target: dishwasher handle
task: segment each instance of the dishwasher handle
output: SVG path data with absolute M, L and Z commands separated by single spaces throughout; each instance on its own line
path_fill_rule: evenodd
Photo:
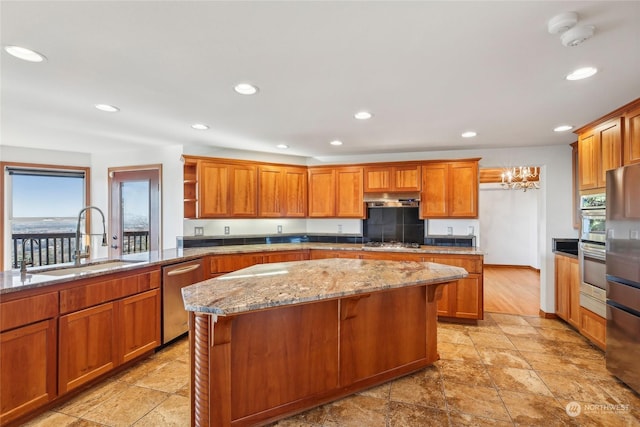
M 200 264 L 195 264 L 197 265 L 193 265 L 180 268 L 173 270 L 168 271 L 167 274 L 169 276 L 174 276 L 188 273 L 200 268 Z

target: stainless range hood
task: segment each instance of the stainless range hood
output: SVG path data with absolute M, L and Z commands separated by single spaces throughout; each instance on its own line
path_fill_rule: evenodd
M 364 193 L 364 200 L 367 204 L 367 207 L 418 207 L 420 200 L 420 192 L 405 192 L 401 193 Z

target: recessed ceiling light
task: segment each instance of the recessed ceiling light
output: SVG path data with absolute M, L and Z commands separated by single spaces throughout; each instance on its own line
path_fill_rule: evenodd
M 198 130 L 205 130 L 209 129 L 209 126 L 205 124 L 200 123 L 196 123 L 191 125 L 192 128 Z
M 339 140 L 334 140 L 330 142 L 330 144 L 335 146 L 339 146 L 343 144 L 343 142 Z
M 95 107 L 96 108 L 99 110 L 106 112 L 118 112 L 119 110 L 119 108 L 111 105 L 105 104 L 96 104 Z
M 246 83 L 240 83 L 235 86 L 234 89 L 237 93 L 245 95 L 252 95 L 256 93 L 257 93 L 258 89 L 256 86 Z
M 361 120 L 367 120 L 371 118 L 372 118 L 373 115 L 370 112 L 366 111 L 360 111 L 356 113 L 355 112 L 354 116 L 356 119 Z
M 282 149 L 288 149 L 289 147 L 288 145 L 284 144 L 279 144 L 275 147 Z
M 584 67 L 575 70 L 566 76 L 566 79 L 571 81 L 583 79 L 590 77 L 596 74 L 598 70 L 594 67 Z
M 553 129 L 554 132 L 564 132 L 573 129 L 573 126 L 569 125 L 560 125 Z
M 43 62 L 46 58 L 45 56 L 39 53 L 29 49 L 17 46 L 5 46 L 4 48 L 6 52 L 17 58 L 30 62 Z
M 465 132 L 464 132 L 460 135 L 464 138 L 469 138 L 477 136 L 477 133 L 473 131 L 467 131 Z

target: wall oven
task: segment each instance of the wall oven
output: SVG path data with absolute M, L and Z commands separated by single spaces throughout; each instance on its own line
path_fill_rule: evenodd
M 581 195 L 580 202 L 581 217 L 580 238 L 581 241 L 585 241 L 596 242 L 604 244 L 605 240 L 606 200 L 605 194 Z
M 585 242 L 580 242 L 579 247 L 580 294 L 580 306 L 585 308 L 603 317 L 606 317 L 606 269 L 605 258 L 605 245 Z

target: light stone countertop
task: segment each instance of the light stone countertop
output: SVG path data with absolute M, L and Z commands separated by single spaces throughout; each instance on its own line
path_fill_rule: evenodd
M 27 274 L 21 274 L 17 269 L 0 272 L 0 295 L 41 287 L 125 271 L 134 271 L 138 268 L 167 265 L 211 255 L 240 254 L 258 252 L 271 252 L 313 249 L 351 251 L 389 252 L 417 254 L 481 255 L 484 253 L 476 248 L 458 247 L 424 246 L 412 248 L 365 247 L 361 244 L 303 242 L 301 243 L 288 243 L 218 246 L 178 249 L 171 249 L 125 255 L 122 259 L 136 262 L 126 265 L 113 265 L 105 264 L 103 269 L 94 269 L 82 272 L 72 269 L 74 264 L 56 265 L 56 270 L 65 267 L 70 269 L 68 274 L 46 274 L 53 268 L 49 266 L 29 268 Z M 108 259 L 91 260 L 97 263 L 108 261 Z
M 210 313 L 223 316 L 274 307 L 323 300 L 334 299 L 354 295 L 410 286 L 452 281 L 467 277 L 467 271 L 463 268 L 433 263 L 350 259 L 321 259 L 323 260 L 300 261 L 256 265 L 183 288 L 182 292 L 185 308 L 189 311 Z

